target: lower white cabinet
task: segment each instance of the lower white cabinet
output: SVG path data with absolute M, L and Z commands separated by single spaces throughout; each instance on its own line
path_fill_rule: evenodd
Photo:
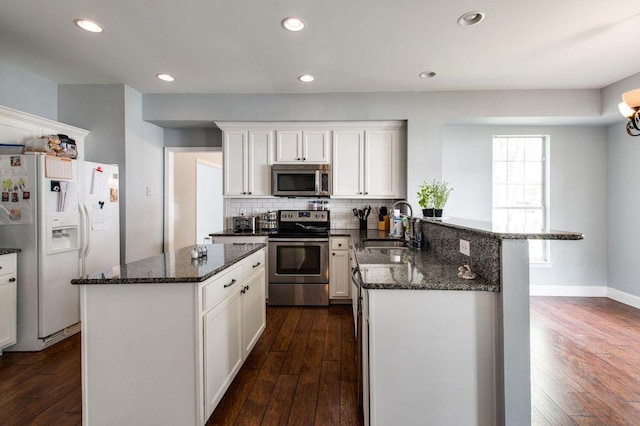
M 330 274 L 329 295 L 331 299 L 348 299 L 351 297 L 350 262 L 350 237 L 332 237 L 330 243 L 331 248 L 330 265 Z
M 222 302 L 203 315 L 204 354 L 204 367 L 205 417 L 209 417 L 212 413 L 241 366 L 243 361 L 242 326 L 243 317 L 242 306 L 242 298 L 239 290 L 234 292 Z
M 211 415 L 264 330 L 266 325 L 265 282 L 265 250 L 260 250 L 235 267 L 203 286 L 202 292 L 203 310 L 203 363 L 204 377 L 205 421 Z M 211 292 L 215 295 L 215 302 L 211 308 Z
M 17 258 L 15 253 L 0 255 L 0 356 L 3 349 L 16 343 L 17 315 L 17 293 L 16 266 Z

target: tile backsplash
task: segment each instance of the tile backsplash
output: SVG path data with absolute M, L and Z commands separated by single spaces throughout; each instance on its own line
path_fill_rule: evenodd
M 225 215 L 227 229 L 232 227 L 232 217 L 241 215 L 241 214 L 258 216 L 270 210 L 279 210 L 292 209 L 296 210 L 311 209 L 312 202 L 319 199 L 308 198 L 266 198 L 225 198 Z M 370 205 L 372 209 L 367 221 L 368 229 L 378 229 L 378 216 L 380 207 L 385 206 L 388 210 L 395 200 L 381 199 L 332 199 L 322 199 L 328 202 L 328 208 L 331 213 L 331 228 L 336 229 L 358 229 L 359 221 L 352 212 L 353 208 L 362 209 Z

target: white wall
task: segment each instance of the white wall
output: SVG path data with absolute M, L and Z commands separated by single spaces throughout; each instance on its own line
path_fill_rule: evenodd
M 58 88 L 57 84 L 36 75 L 4 63 L 0 62 L 0 105 L 26 112 L 34 115 L 53 120 L 58 120 L 57 102 L 58 92 Z
M 197 160 L 200 159 L 216 165 L 222 168 L 222 152 L 173 152 L 174 160 L 174 190 L 173 197 L 174 203 L 173 207 L 174 217 L 174 248 L 179 248 L 196 243 L 196 168 Z M 219 205 L 220 215 L 222 215 L 224 207 Z M 221 231 L 223 229 L 213 229 L 209 232 Z M 222 187 L 216 189 L 221 195 Z
M 552 266 L 548 268 L 531 268 L 530 280 L 532 285 L 579 286 L 607 286 L 607 280 L 607 211 L 607 149 L 605 129 L 601 127 L 550 126 L 518 127 L 469 126 L 465 127 L 445 127 L 442 132 L 443 160 L 443 178 L 455 188 L 445 209 L 445 215 L 491 221 L 492 135 L 527 134 L 550 135 L 550 225 L 551 229 L 580 231 L 586 235 L 583 241 L 551 241 L 550 246 Z
M 127 162 L 127 175 L 125 180 L 127 213 L 126 218 L 126 246 L 125 261 L 129 262 L 158 254 L 163 253 L 163 129 L 142 120 L 141 101 L 141 94 L 128 86 L 124 86 L 125 106 L 125 150 Z
M 207 127 L 209 128 L 164 128 L 164 143 L 165 147 L 222 147 L 222 134 L 220 128 Z

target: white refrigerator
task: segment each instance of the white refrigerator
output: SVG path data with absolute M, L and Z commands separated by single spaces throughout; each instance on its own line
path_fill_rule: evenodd
M 119 231 L 118 170 L 116 166 L 64 159 L 43 155 L 0 155 L 0 183 L 2 187 L 2 201 L 0 205 L 0 240 L 2 247 L 22 249 L 18 256 L 18 320 L 17 343 L 5 351 L 39 351 L 79 331 L 80 309 L 79 288 L 70 284 L 70 280 L 85 274 L 109 268 L 119 263 Z

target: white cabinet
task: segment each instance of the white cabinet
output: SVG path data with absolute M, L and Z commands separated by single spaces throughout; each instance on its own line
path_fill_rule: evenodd
M 266 130 L 224 130 L 223 136 L 224 180 L 224 195 L 231 196 L 266 196 L 271 195 L 271 157 L 272 131 Z
M 329 130 L 278 130 L 276 133 L 276 163 L 298 163 L 302 162 L 311 163 L 330 163 L 330 153 Z
M 3 349 L 16 343 L 17 313 L 17 283 L 16 279 L 17 257 L 15 253 L 0 255 L 0 356 Z
M 265 282 L 265 250 L 263 249 L 215 277 L 202 287 L 203 331 L 203 363 L 204 381 L 205 421 L 212 413 L 264 330 L 266 325 Z
M 241 329 L 242 319 L 242 299 L 238 283 L 238 291 L 235 291 L 228 297 L 214 308 L 204 314 L 203 321 L 204 349 L 203 366 L 205 389 L 205 409 L 207 417 L 211 415 L 226 390 L 241 367 L 243 359 L 243 350 Z
M 339 197 L 396 198 L 406 198 L 406 143 L 405 130 L 397 125 L 391 125 L 379 128 L 346 129 L 334 130 L 333 135 L 333 196 Z
M 350 265 L 350 251 L 349 249 L 350 237 L 332 237 L 331 240 L 330 275 L 329 294 L 331 299 L 347 299 L 351 296 Z
M 246 357 L 253 348 L 266 326 L 265 280 L 265 270 L 264 266 L 257 265 L 255 273 L 247 280 L 242 297 L 243 327 L 243 349 Z M 250 268 L 252 265 L 247 264 Z

